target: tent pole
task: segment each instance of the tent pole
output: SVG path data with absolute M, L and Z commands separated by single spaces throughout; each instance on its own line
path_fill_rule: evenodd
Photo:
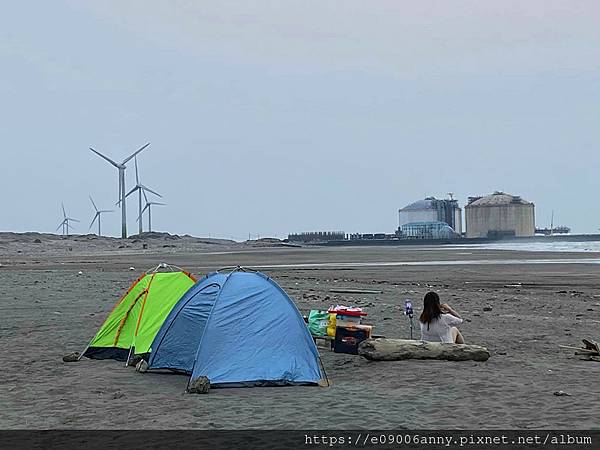
M 89 348 L 95 337 L 95 336 L 93 337 L 87 345 L 84 350 L 79 356 L 77 360 L 78 361 L 80 361 L 83 356 L 87 351 Z
M 128 356 L 125 364 L 125 367 L 128 367 L 132 352 L 132 351 L 134 347 L 132 345 L 129 350 Z
M 321 357 L 320 353 L 318 353 L 319 361 L 321 365 L 321 367 L 323 371 L 324 376 L 327 383 L 327 387 L 330 387 L 330 383 L 328 377 L 323 363 Z

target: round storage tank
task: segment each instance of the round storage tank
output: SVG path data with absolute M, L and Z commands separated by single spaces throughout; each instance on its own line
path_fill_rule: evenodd
M 438 213 L 434 203 L 435 199 L 433 198 L 427 198 L 425 199 L 416 201 L 399 210 L 399 226 L 401 226 L 409 223 L 422 222 L 430 222 L 438 220 Z
M 480 198 L 474 197 L 470 198 L 470 202 L 465 206 L 466 232 L 467 238 L 492 238 L 533 236 L 535 232 L 534 204 L 524 200 L 520 197 L 500 192 L 494 192 L 493 194 Z

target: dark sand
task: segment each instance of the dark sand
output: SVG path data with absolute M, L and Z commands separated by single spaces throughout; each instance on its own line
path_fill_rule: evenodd
M 579 346 L 581 337 L 600 339 L 600 264 L 481 264 L 290 268 L 279 265 L 306 263 L 397 262 L 600 258 L 599 254 L 534 253 L 427 247 L 305 248 L 258 247 L 224 242 L 206 243 L 175 241 L 174 246 L 153 240 L 147 250 L 141 250 L 141 243 L 129 241 L 129 247 L 118 249 L 119 241 L 85 239 L 53 240 L 43 238 L 40 244 L 8 234 L 0 238 L 0 331 L 2 371 L 0 390 L 0 428 L 206 428 L 210 429 L 271 428 L 301 429 L 346 428 L 394 429 L 409 428 L 543 428 L 582 429 L 597 428 L 600 411 L 600 363 L 579 360 L 558 344 Z M 376 333 L 391 337 L 408 337 L 408 321 L 402 314 L 403 301 L 410 297 L 418 308 L 426 291 L 435 290 L 467 319 L 461 328 L 468 342 L 487 346 L 493 355 L 486 363 L 413 361 L 395 362 L 369 362 L 360 357 L 333 353 L 320 347 L 327 374 L 334 384 L 331 388 L 304 387 L 216 389 L 203 396 L 184 394 L 187 378 L 181 375 L 140 374 L 118 362 L 86 360 L 69 364 L 62 363 L 62 355 L 83 349 L 121 294 L 140 273 L 164 260 L 199 274 L 230 265 L 262 266 L 293 298 L 302 312 L 338 303 L 363 305 Z M 344 287 L 382 290 L 381 294 L 362 295 L 334 294 L 329 290 Z M 571 396 L 553 396 L 559 390 L 570 392 Z M 487 304 L 494 308 L 489 313 L 482 310 Z

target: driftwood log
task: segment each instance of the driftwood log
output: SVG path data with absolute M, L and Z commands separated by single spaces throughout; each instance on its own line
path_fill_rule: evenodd
M 359 345 L 358 354 L 370 360 L 379 361 L 393 361 L 411 359 L 428 359 L 458 361 L 465 361 L 469 360 L 478 361 L 486 361 L 490 356 L 490 352 L 484 347 L 476 345 L 458 344 L 427 342 L 413 340 L 391 339 L 377 338 L 379 339 L 368 339 L 364 341 Z

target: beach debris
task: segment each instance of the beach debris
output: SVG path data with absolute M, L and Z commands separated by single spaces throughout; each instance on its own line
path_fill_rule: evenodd
M 81 269 L 78 273 L 79 277 L 81 275 L 83 275 L 83 271 L 82 273 Z
M 38 238 L 37 238 L 32 242 L 38 244 L 43 242 Z
M 380 294 L 384 292 L 380 290 L 364 289 L 342 288 L 337 288 L 335 289 L 330 289 L 329 292 L 343 294 L 343 293 L 352 294 Z
M 520 283 L 516 283 L 514 284 L 508 284 L 504 285 L 504 287 L 509 288 L 521 288 L 522 286 L 522 284 Z
M 136 372 L 143 373 L 145 373 L 148 369 L 148 363 L 143 359 L 142 359 L 136 364 L 135 368 Z
M 454 344 L 427 342 L 416 340 L 392 339 L 379 338 L 377 339 L 371 338 L 359 343 L 358 354 L 369 360 L 380 361 L 394 361 L 410 359 L 428 359 L 458 361 L 486 361 L 490 358 L 490 353 L 488 349 L 484 347 L 476 345 Z
M 487 305 L 483 307 L 483 311 L 492 311 L 493 309 L 494 308 L 490 305 Z
M 112 399 L 118 399 L 122 398 L 126 396 L 126 394 L 120 391 L 116 391 L 116 392 L 112 394 Z
M 584 346 L 580 348 L 576 347 L 563 345 L 559 345 L 559 347 L 564 349 L 575 350 L 574 355 L 579 356 L 581 360 L 596 361 L 600 362 L 600 344 L 593 340 L 586 339 L 582 339 Z
M 134 271 L 135 269 L 136 268 L 132 266 L 130 267 L 129 268 L 130 271 Z
M 558 391 L 553 392 L 553 395 L 558 396 L 571 396 L 571 394 L 567 392 L 560 390 Z
M 205 394 L 209 392 L 210 388 L 210 381 L 208 377 L 200 376 L 191 382 L 189 387 L 188 392 L 192 394 Z
M 63 362 L 78 362 L 81 356 L 79 352 L 73 352 L 66 355 L 62 357 Z

